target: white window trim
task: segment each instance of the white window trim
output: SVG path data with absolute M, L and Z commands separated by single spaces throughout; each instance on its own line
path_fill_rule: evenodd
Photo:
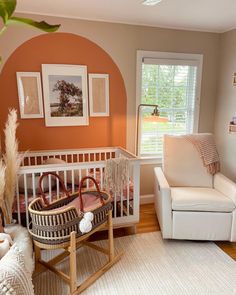
M 167 59 L 171 60 L 172 59 L 174 63 L 176 59 L 177 60 L 182 60 L 191 62 L 193 61 L 198 63 L 197 78 L 196 96 L 193 132 L 197 133 L 199 129 L 200 102 L 201 94 L 202 69 L 203 65 L 203 55 L 201 54 L 174 53 L 170 52 L 146 51 L 141 50 L 137 50 L 136 74 L 136 123 L 135 142 L 137 142 L 137 136 L 140 137 L 138 141 L 140 145 L 140 138 L 141 128 L 139 128 L 139 134 L 137 134 L 137 123 L 140 124 L 140 122 L 137 122 L 137 111 L 138 107 L 141 102 L 142 88 L 142 62 L 144 58 L 151 59 L 151 58 L 156 59 L 161 59 L 165 60 Z M 161 159 L 160 157 L 155 157 L 153 158 L 149 158 L 147 162 L 151 164 L 160 163 Z M 138 154 L 136 150 L 135 152 L 140 156 L 140 147 L 135 148 L 138 149 Z M 144 156 L 143 159 L 147 159 Z

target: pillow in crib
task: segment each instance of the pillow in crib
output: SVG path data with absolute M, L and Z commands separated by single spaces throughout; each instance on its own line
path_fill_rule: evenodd
M 45 160 L 43 164 L 64 164 L 66 167 L 67 162 L 61 159 L 55 158 L 50 158 L 46 160 Z M 79 170 L 74 170 L 74 183 L 75 185 L 79 185 L 80 180 L 79 175 Z M 66 175 L 66 179 L 68 184 L 72 184 L 72 173 L 71 171 L 67 171 Z M 81 170 L 81 176 L 82 178 L 86 176 L 86 170 Z M 59 172 L 59 176 L 64 180 L 64 172 Z
M 32 195 L 33 193 L 33 183 L 32 174 L 28 174 L 26 175 L 27 193 Z M 25 193 L 24 179 L 24 175 L 21 175 L 18 180 L 18 185 L 20 194 L 21 193 Z M 38 194 L 40 193 L 39 184 L 40 175 L 38 174 L 34 176 L 35 188 L 35 193 Z M 44 192 L 48 192 L 49 190 L 49 181 L 47 177 L 45 177 L 43 181 L 43 190 Z M 56 184 L 56 180 L 52 177 L 51 178 L 51 186 L 52 190 L 54 188 Z

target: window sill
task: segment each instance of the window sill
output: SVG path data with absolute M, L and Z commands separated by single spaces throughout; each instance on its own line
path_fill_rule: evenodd
M 157 165 L 161 165 L 162 163 L 162 158 L 156 157 L 140 157 L 141 162 L 139 163 L 142 165 L 152 165 L 156 164 Z

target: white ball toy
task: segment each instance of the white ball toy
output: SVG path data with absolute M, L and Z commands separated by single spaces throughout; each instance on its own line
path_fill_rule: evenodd
M 92 212 L 88 212 L 84 214 L 84 218 L 89 221 L 92 221 L 94 217 L 94 214 Z
M 92 221 L 94 217 L 93 213 L 92 212 L 88 212 L 84 214 L 83 218 L 80 222 L 79 224 L 79 228 L 82 233 L 87 233 L 91 231 L 92 229 Z

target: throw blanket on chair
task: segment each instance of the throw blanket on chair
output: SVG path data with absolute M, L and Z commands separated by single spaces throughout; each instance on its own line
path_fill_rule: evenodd
M 188 140 L 188 141 L 192 143 L 197 150 L 201 158 L 202 158 L 203 164 L 207 169 L 208 172 L 213 175 L 218 172 L 220 171 L 220 162 L 214 139 L 212 134 L 208 133 L 203 133 L 201 134 L 191 134 L 183 136 Z
M 119 194 L 123 193 L 123 191 L 127 186 L 129 182 L 128 178 L 129 176 L 129 161 L 127 158 L 121 157 L 120 158 L 116 158 L 110 159 L 106 161 L 105 171 L 104 178 L 104 186 L 107 191 L 112 191 L 112 193 L 116 193 Z

